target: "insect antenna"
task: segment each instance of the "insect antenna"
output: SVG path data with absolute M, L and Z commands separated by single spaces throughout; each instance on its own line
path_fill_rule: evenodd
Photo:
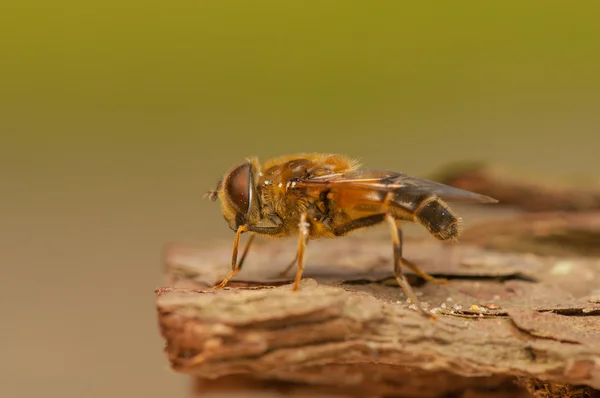
M 222 180 L 218 180 L 216 188 L 208 191 L 203 195 L 203 198 L 207 198 L 211 200 L 212 201 L 216 201 L 216 200 L 218 197 L 218 192 L 220 189 L 222 184 Z
M 214 190 L 208 190 L 203 196 L 203 198 L 207 198 L 212 201 L 215 201 L 218 197 L 218 191 Z

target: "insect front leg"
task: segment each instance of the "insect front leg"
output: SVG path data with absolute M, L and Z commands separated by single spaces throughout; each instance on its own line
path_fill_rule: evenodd
M 390 214 L 388 213 L 385 217 L 389 225 L 392 238 L 393 246 L 394 274 L 398 283 L 406 295 L 422 314 L 434 319 L 436 318 L 434 315 L 425 311 L 409 283 L 402 272 L 402 266 L 405 260 L 404 260 L 402 255 L 403 241 L 403 237 L 402 230 L 398 224 L 396 219 Z
M 248 228 L 246 225 L 242 225 L 237 229 L 234 241 L 231 263 L 231 270 L 223 280 L 219 284 L 215 286 L 216 289 L 220 289 L 225 287 L 228 282 L 240 271 L 249 248 L 254 238 L 254 235 L 251 235 L 247 243 L 241 259 L 240 263 L 237 262 L 238 249 L 239 245 L 240 235 L 248 230 Z
M 299 231 L 299 238 L 297 254 L 297 261 L 298 265 L 295 280 L 293 287 L 293 292 L 298 290 L 304 267 L 304 256 L 305 248 L 307 244 L 309 235 L 309 231 L 310 225 L 308 221 L 308 217 L 306 213 L 302 213 L 299 224 L 298 223 Z
M 226 285 L 241 269 L 250 247 L 256 235 L 252 234 L 247 242 L 239 262 L 237 262 L 237 258 L 240 236 L 243 232 L 252 232 L 260 234 L 275 236 L 281 235 L 284 230 L 283 226 L 269 227 L 264 227 L 241 225 L 243 226 L 238 227 L 234 241 L 231 264 L 231 270 L 225 278 L 217 285 L 214 288 L 220 289 L 226 286 Z

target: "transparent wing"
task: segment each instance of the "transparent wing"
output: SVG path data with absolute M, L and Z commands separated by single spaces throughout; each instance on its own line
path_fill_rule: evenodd
M 390 191 L 412 195 L 435 195 L 445 200 L 452 201 L 486 203 L 495 203 L 499 201 L 488 196 L 453 187 L 437 182 L 407 175 L 399 172 L 368 170 L 360 170 L 349 173 L 333 174 L 312 177 L 298 181 L 295 186 L 301 188 L 311 188 L 344 189 Z

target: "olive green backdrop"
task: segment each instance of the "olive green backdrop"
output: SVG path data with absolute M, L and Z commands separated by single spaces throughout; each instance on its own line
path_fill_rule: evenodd
M 366 164 L 425 176 L 450 160 L 483 159 L 525 170 L 565 176 L 599 172 L 600 127 L 600 8 L 596 2 L 404 2 L 130 1 L 17 1 L 0 5 L 0 343 L 0 389 L 6 397 L 183 397 L 187 379 L 170 373 L 156 326 L 153 289 L 161 283 L 161 249 L 166 242 L 232 237 L 215 204 L 201 197 L 230 166 L 248 156 L 264 157 L 299 151 L 341 152 L 361 158 Z

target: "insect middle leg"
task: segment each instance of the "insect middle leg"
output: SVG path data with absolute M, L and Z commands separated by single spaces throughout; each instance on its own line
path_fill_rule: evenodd
M 287 266 L 284 270 L 277 274 L 278 277 L 285 277 L 292 268 L 296 263 L 298 258 L 298 254 L 296 251 L 296 254 L 294 258 Z
M 294 292 L 298 290 L 304 267 L 304 256 L 305 248 L 307 244 L 309 235 L 309 231 L 310 225 L 308 221 L 308 217 L 306 213 L 302 213 L 298 227 L 299 227 L 299 238 L 297 254 L 297 262 L 298 264 L 297 271 L 293 288 Z

